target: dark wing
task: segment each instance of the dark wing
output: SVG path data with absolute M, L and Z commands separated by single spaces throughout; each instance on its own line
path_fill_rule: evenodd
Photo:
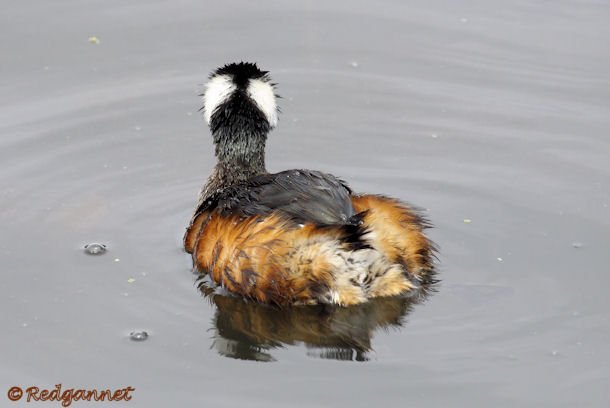
M 302 170 L 290 170 L 278 173 L 256 176 L 245 183 L 226 188 L 215 194 L 203 203 L 199 211 L 216 208 L 224 215 L 237 214 L 242 216 L 265 215 L 279 211 L 295 222 L 302 223 L 310 222 L 320 225 L 350 224 L 355 213 L 351 201 L 351 192 L 344 182 L 331 175 L 316 171 Z

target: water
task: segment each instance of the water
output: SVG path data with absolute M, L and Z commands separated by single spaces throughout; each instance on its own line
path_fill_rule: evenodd
M 136 341 L 138 342 L 147 340 L 148 338 L 148 333 L 145 331 L 133 331 L 135 332 L 131 332 L 129 336 L 131 340 Z
M 129 406 L 369 406 L 373 405 L 602 407 L 608 404 L 610 298 L 607 294 L 610 229 L 610 91 L 609 4 L 599 1 L 509 2 L 466 1 L 238 3 L 168 2 L 71 2 L 16 1 L 1 12 L 0 141 L 0 251 L 4 273 L 0 288 L 2 365 L 0 379 L 4 392 L 13 386 L 112 388 L 135 387 Z M 179 245 L 199 188 L 214 163 L 210 138 L 198 111 L 200 86 L 215 66 L 238 60 L 258 61 L 280 85 L 282 116 L 268 143 L 269 169 L 314 168 L 342 176 L 358 191 L 386 193 L 425 207 L 436 227 L 430 235 L 441 246 L 440 288 L 424 301 L 369 305 L 349 313 L 333 310 L 279 313 L 201 289 Z M 102 241 L 110 250 L 103 256 L 86 256 L 83 246 Z M 152 334 L 145 343 L 128 340 L 136 327 Z
M 93 255 L 100 255 L 104 254 L 107 250 L 106 246 L 104 244 L 92 243 L 91 244 L 87 244 L 84 246 L 84 250 L 86 254 Z

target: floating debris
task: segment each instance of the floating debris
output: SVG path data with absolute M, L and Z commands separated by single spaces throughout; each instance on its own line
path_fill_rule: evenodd
M 462 221 L 466 224 L 468 224 L 472 222 L 472 221 L 473 220 L 467 218 Z
M 100 255 L 104 254 L 107 250 L 107 249 L 106 245 L 97 243 L 92 243 L 84 246 L 85 253 L 89 255 Z
M 120 259 L 119 258 L 115 258 L 114 261 L 115 262 L 120 262 Z
M 147 332 L 145 331 L 133 331 L 135 332 L 131 332 L 129 336 L 132 341 L 143 341 L 147 340 L 149 336 Z
M 128 283 L 132 283 L 136 281 L 136 279 L 132 277 L 128 278 L 127 281 Z
M 351 67 L 356 68 L 358 68 L 360 64 L 356 61 L 351 61 L 350 63 Z
M 498 256 L 497 261 L 502 262 L 503 260 L 503 258 L 499 257 Z
M 98 37 L 94 36 L 90 36 L 88 39 L 88 41 L 90 44 L 94 44 L 96 45 L 100 44 L 100 41 Z
M 572 247 L 578 249 L 578 248 L 582 248 L 583 247 L 583 243 L 581 242 L 573 242 L 572 245 Z
M 433 134 L 432 132 L 431 137 L 436 139 L 437 137 L 438 139 L 438 134 L 434 133 Z

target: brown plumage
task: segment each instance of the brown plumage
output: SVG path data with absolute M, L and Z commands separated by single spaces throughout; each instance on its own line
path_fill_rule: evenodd
M 421 215 L 398 200 L 376 195 L 354 195 L 352 199 L 352 204 L 357 212 L 368 210 L 364 218 L 364 225 L 367 230 L 374 232 L 369 238 L 372 246 L 384 254 L 391 262 L 400 264 L 419 281 L 431 279 L 434 268 L 435 246 L 426 236 L 423 230 L 432 226 Z
M 355 195 L 344 182 L 329 174 L 306 170 L 291 170 L 270 175 L 264 168 L 264 151 L 266 136 L 277 120 L 274 91 L 267 74 L 252 64 L 229 64 L 214 72 L 204 95 L 204 111 L 213 133 L 218 163 L 201 193 L 197 209 L 184 238 L 185 249 L 192 254 L 195 268 L 231 292 L 261 302 L 282 305 L 327 303 L 350 305 L 366 302 L 370 298 L 394 296 L 406 293 L 431 280 L 434 272 L 434 246 L 422 232 L 429 225 L 415 210 L 395 199 L 372 195 Z

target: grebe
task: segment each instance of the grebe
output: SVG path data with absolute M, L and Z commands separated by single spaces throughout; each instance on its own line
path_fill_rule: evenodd
M 184 238 L 185 250 L 192 254 L 195 269 L 208 274 L 213 281 L 231 292 L 260 302 L 280 305 L 323 304 L 352 305 L 366 302 L 369 298 L 395 296 L 407 293 L 432 280 L 434 272 L 434 245 L 422 231 L 430 225 L 415 209 L 395 199 L 379 195 L 355 194 L 345 182 L 332 175 L 313 170 L 288 170 L 273 174 L 267 172 L 265 165 L 265 145 L 268 133 L 277 125 L 278 117 L 275 89 L 267 71 L 261 71 L 255 63 L 230 63 L 215 70 L 210 76 L 203 95 L 203 115 L 212 133 L 217 164 L 200 193 L 197 206 Z

